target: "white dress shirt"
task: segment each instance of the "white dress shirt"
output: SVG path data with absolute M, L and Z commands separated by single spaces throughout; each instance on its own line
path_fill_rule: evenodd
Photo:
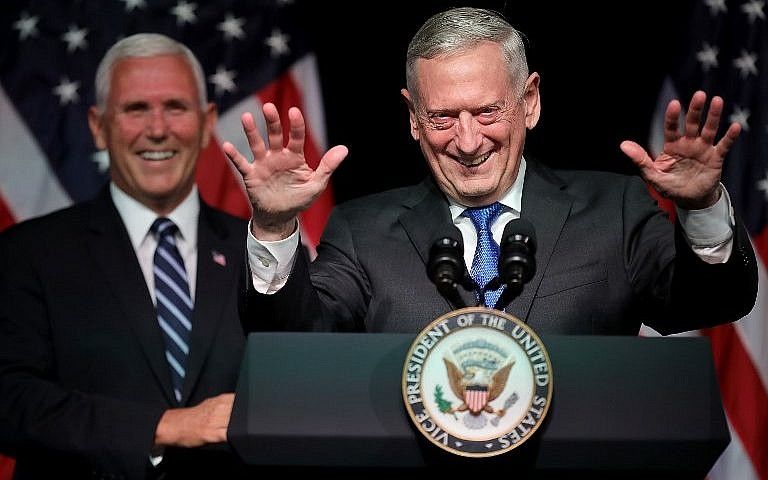
M 720 185 L 721 194 L 717 204 L 702 210 L 690 210 L 677 209 L 678 218 L 685 234 L 695 254 L 708 263 L 726 263 L 732 250 L 733 227 L 735 223 L 733 211 L 727 191 Z M 248 259 L 252 274 L 252 282 L 257 292 L 271 294 L 276 292 L 285 285 L 294 263 L 299 240 L 298 228 L 286 239 L 272 242 L 260 241 L 252 235 L 249 222 L 247 243 Z M 504 228 L 509 221 L 520 216 L 526 168 L 526 161 L 522 157 L 518 174 L 512 188 L 498 201 L 503 205 L 503 209 L 491 227 L 493 238 L 499 244 Z M 477 233 L 470 218 L 461 215 L 467 207 L 449 199 L 449 206 L 453 222 L 458 228 L 463 238 L 464 250 L 464 259 L 469 271 L 477 245 Z
M 156 303 L 155 295 L 153 265 L 157 241 L 155 237 L 150 231 L 150 227 L 159 216 L 153 211 L 124 192 L 113 183 L 110 183 L 110 194 L 126 228 L 140 264 L 150 294 Z M 195 297 L 197 258 L 197 227 L 200 205 L 196 185 L 186 198 L 171 212 L 166 217 L 173 221 L 178 227 L 175 237 L 177 247 L 184 262 L 192 301 Z

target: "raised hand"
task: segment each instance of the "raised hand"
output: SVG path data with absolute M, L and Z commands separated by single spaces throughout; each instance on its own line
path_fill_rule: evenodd
M 242 175 L 253 210 L 252 232 L 255 237 L 265 241 L 284 239 L 295 230 L 297 214 L 306 209 L 326 187 L 331 175 L 348 154 L 346 146 L 335 146 L 324 154 L 315 170 L 308 165 L 304 156 L 305 122 L 301 111 L 296 107 L 289 108 L 289 132 L 287 145 L 283 146 L 283 129 L 277 109 L 273 103 L 267 103 L 262 107 L 267 129 L 268 147 L 264 142 L 250 113 L 243 114 L 241 120 L 254 160 L 250 163 L 231 143 L 225 142 L 222 147 L 226 155 Z
M 663 151 L 654 161 L 640 145 L 631 141 L 623 141 L 619 147 L 640 168 L 641 174 L 660 194 L 674 201 L 677 206 L 687 209 L 701 209 L 713 205 L 719 198 L 718 184 L 721 178 L 723 159 L 739 135 L 742 127 L 737 123 L 732 123 L 718 143 L 714 143 L 723 110 L 723 99 L 717 96 L 712 99 L 706 119 L 702 127 L 701 122 L 706 102 L 706 94 L 698 90 L 692 97 L 685 118 L 684 132 L 680 133 L 679 122 L 681 103 L 676 100 L 671 101 L 666 108 L 665 118 Z

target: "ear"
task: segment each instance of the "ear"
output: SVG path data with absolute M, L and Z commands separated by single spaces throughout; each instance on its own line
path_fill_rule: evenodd
M 201 140 L 201 144 L 202 148 L 207 147 L 213 134 L 218 115 L 216 105 L 213 103 L 208 103 L 207 107 L 203 113 L 204 117 L 203 124 L 203 135 Z
M 404 98 L 409 110 L 410 131 L 413 139 L 419 142 L 420 138 L 420 132 L 415 110 L 415 106 L 413 102 L 410 94 L 407 89 L 401 89 L 401 93 Z
M 103 125 L 105 113 L 99 111 L 96 106 L 91 106 L 88 111 L 88 124 L 91 131 L 94 143 L 99 150 L 107 150 L 107 139 L 106 141 Z
M 534 72 L 531 73 L 526 81 L 523 97 L 525 110 L 525 124 L 527 129 L 533 129 L 537 124 L 539 119 L 541 107 L 539 87 L 540 77 L 538 73 Z

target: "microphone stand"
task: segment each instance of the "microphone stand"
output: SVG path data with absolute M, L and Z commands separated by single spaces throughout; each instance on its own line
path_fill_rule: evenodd
M 450 282 L 446 281 L 441 283 L 436 284 L 438 290 L 450 303 L 454 305 L 455 309 L 460 309 L 468 306 L 460 294 L 458 289 L 459 285 L 468 291 L 475 291 L 478 287 L 474 280 L 467 275 L 461 281 L 455 282 L 457 281 Z

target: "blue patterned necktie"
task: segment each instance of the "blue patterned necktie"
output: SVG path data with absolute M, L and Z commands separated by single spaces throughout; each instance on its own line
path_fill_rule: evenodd
M 477 231 L 477 246 L 471 268 L 471 276 L 481 289 L 497 275 L 499 247 L 492 237 L 491 227 L 502 211 L 502 205 L 497 202 L 487 206 L 476 208 L 467 208 L 462 215 L 470 218 Z M 486 305 L 492 309 L 504 289 L 504 285 L 498 289 L 486 292 L 485 301 Z M 476 301 L 481 302 L 480 292 L 476 291 Z
M 182 258 L 176 246 L 174 235 L 179 228 L 170 220 L 161 216 L 153 222 L 150 230 L 156 237 L 158 242 L 154 257 L 154 271 L 157 318 L 163 334 L 166 358 L 169 363 L 172 383 L 176 400 L 180 401 L 187 363 L 193 306 L 186 272 Z

